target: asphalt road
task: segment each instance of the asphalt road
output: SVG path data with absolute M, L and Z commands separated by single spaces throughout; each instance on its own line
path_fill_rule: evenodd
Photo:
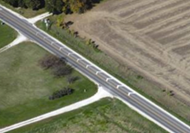
M 34 41 L 47 50 L 51 52 L 60 57 L 64 57 L 70 64 L 81 72 L 95 81 L 106 88 L 109 92 L 117 96 L 122 99 L 129 104 L 132 105 L 133 109 L 134 109 L 148 118 L 165 129 L 170 132 L 179 133 L 190 133 L 190 127 L 179 120 L 164 110 L 145 98 L 136 92 L 126 85 L 122 83 L 115 78 L 92 63 L 83 57 L 67 47 L 63 44 L 59 42 L 58 42 L 52 37 L 51 37 L 43 32 L 39 29 L 35 27 L 24 19 L 22 19 L 11 13 L 5 9 L 4 9 L 0 7 L 0 19 L 1 19 L 30 39 Z

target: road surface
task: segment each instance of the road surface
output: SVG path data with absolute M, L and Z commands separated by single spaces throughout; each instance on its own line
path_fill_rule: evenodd
M 139 94 L 131 88 L 121 82 L 100 68 L 72 50 L 63 44 L 57 41 L 52 37 L 43 32 L 24 19 L 21 18 L 17 16 L 5 9 L 0 6 L 0 19 L 1 19 L 15 29 L 16 29 L 24 35 L 30 39 L 37 43 L 42 47 L 60 57 L 66 58 L 66 59 L 70 64 L 81 72 L 85 75 L 86 75 L 98 83 L 103 86 L 111 93 L 115 95 L 126 102 L 129 105 L 138 112 L 154 122 L 163 128 L 170 132 L 179 133 L 190 133 L 190 127 L 182 122 L 178 119 L 173 116 L 144 97 Z

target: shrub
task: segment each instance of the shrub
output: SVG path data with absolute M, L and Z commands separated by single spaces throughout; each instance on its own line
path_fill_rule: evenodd
M 67 95 L 71 95 L 74 91 L 72 88 L 66 87 L 62 89 L 55 92 L 50 96 L 49 95 L 49 100 L 54 100 L 62 97 Z

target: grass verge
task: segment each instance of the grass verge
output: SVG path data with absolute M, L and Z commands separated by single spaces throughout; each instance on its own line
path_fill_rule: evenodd
M 89 97 L 96 93 L 97 89 L 96 85 L 76 71 L 73 71 L 71 76 L 75 76 L 79 77 L 79 80 L 69 86 L 74 89 L 74 93 L 68 96 L 65 96 L 59 99 L 54 100 L 50 101 L 48 98 L 54 92 L 63 88 L 68 85 L 67 79 L 66 77 L 60 78 L 56 78 L 47 70 L 43 70 L 39 65 L 38 61 L 44 56 L 49 54 L 48 52 L 36 45 L 32 43 L 25 42 L 14 47 L 0 54 L 0 115 L 0 127 L 4 127 L 27 119 L 43 114 L 70 104 L 74 103 L 78 101 Z M 86 90 L 86 92 L 83 91 Z
M 2 24 L 2 21 L 0 21 L 0 48 L 1 48 L 10 43 L 16 38 L 17 32 L 11 28 L 7 25 L 6 24 Z
M 155 86 L 155 84 L 139 75 L 135 72 L 132 70 L 125 67 L 125 65 L 121 65 L 116 61 L 108 56 L 104 53 L 100 51 L 96 50 L 91 46 L 86 45 L 84 39 L 80 38 L 74 38 L 67 30 L 63 29 L 60 28 L 56 26 L 56 20 L 59 16 L 54 15 L 50 17 L 52 24 L 49 30 L 46 29 L 44 24 L 42 23 L 44 22 L 39 22 L 38 21 L 37 26 L 51 35 L 61 41 L 69 47 L 76 51 L 85 57 L 93 62 L 97 65 L 105 70 L 117 78 L 121 81 L 140 93 L 152 101 L 177 117 L 186 123 L 190 125 L 190 115 L 189 113 L 190 107 L 179 101 L 174 97 L 169 96 L 168 93 L 163 92 L 161 88 L 159 86 Z
M 146 119 L 134 111 L 118 100 L 106 98 L 99 101 L 90 105 L 77 110 L 60 115 L 56 117 L 52 118 L 33 124 L 16 130 L 11 132 L 12 133 L 61 133 L 59 132 L 66 133 L 92 133 L 96 132 L 99 133 L 130 133 L 163 133 L 167 132 L 165 131 L 150 121 Z

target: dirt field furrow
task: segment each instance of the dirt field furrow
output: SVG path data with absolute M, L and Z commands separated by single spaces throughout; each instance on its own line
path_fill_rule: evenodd
M 173 7 L 173 9 L 166 10 L 158 12 L 157 14 L 153 14 L 153 16 L 148 16 L 145 18 L 139 21 L 137 19 L 136 21 L 133 25 L 139 29 L 145 28 L 146 26 L 151 25 L 155 23 L 157 23 L 163 21 L 164 21 L 172 16 L 174 16 L 178 14 L 180 14 L 187 11 L 188 10 L 189 12 L 190 8 L 190 5 L 185 3 L 185 4 L 175 7 Z
M 178 47 L 179 47 L 179 43 L 180 45 L 181 43 L 180 47 L 181 46 L 185 45 L 183 46 L 188 45 L 189 45 L 189 42 L 190 34 L 188 34 L 184 36 L 177 41 L 166 44 L 168 45 L 164 48 L 168 49 L 172 49 Z
M 190 44 L 187 45 L 173 49 L 173 52 L 180 54 L 178 55 L 184 54 L 182 55 L 190 54 Z
M 174 42 L 180 39 L 186 35 L 190 32 L 190 29 L 185 29 L 183 30 L 179 33 L 177 33 L 173 32 L 176 34 L 171 34 L 167 36 L 165 36 L 161 38 L 160 37 L 157 41 L 164 45 L 167 45 L 169 43 Z
M 128 4 L 126 5 L 127 7 L 128 8 L 124 9 L 125 13 L 126 11 L 130 12 L 143 7 L 147 7 L 146 8 L 155 3 L 155 1 L 153 0 L 147 0 L 145 1 L 141 1 L 137 2 L 136 0 L 136 2 L 131 4 L 132 5 Z M 121 9 L 119 10 L 117 15 L 121 13 L 119 12 L 122 12 L 123 8 L 119 8 Z M 124 6 L 123 4 L 122 6 Z
M 183 14 L 178 14 L 174 16 L 170 16 L 168 19 L 161 22 L 156 23 L 152 25 L 150 25 L 138 31 L 144 32 L 142 33 L 146 34 L 150 34 L 160 30 L 162 30 L 166 27 L 171 26 L 176 23 L 177 23 L 182 20 L 188 20 L 190 16 L 190 12 L 188 9 L 187 11 L 182 13 Z
M 190 20 L 181 19 L 179 20 L 174 23 L 172 23 L 168 24 L 167 28 L 166 26 L 164 26 L 159 30 L 154 31 L 147 34 L 148 35 L 152 37 L 153 38 L 161 39 L 159 38 L 164 37 L 170 34 L 172 34 L 176 31 L 174 30 L 181 30 L 183 28 L 184 30 L 185 26 L 188 26 L 190 22 Z
M 138 5 L 138 7 L 133 7 L 132 9 L 130 5 L 127 5 L 128 9 L 131 9 L 129 10 L 124 9 L 120 11 L 118 15 L 122 18 L 126 18 L 127 16 L 127 20 L 129 16 L 130 18 L 132 14 L 133 15 L 131 19 L 129 20 L 131 21 L 135 20 L 134 19 L 139 17 L 140 16 L 144 15 L 144 14 L 153 10 L 156 10 L 158 7 L 155 5 L 159 4 L 161 5 L 159 6 L 165 6 L 160 4 L 162 4 L 166 4 L 171 2 L 166 1 L 166 3 L 163 2 L 159 0 L 157 1 L 153 1 L 149 3 L 145 3 L 144 1 L 143 5 L 141 4 L 142 5 Z M 138 13 L 138 16 L 135 15 Z
M 159 11 L 168 10 L 168 8 L 172 8 L 176 6 L 177 5 L 183 4 L 184 3 L 180 0 L 176 1 L 156 1 L 151 5 L 153 6 L 149 6 L 149 4 L 146 8 L 142 7 L 140 9 L 142 10 L 136 9 L 137 10 L 140 12 L 135 12 L 135 15 L 134 13 L 132 18 L 130 18 L 130 21 L 136 21 L 142 18 L 146 18 L 148 17 L 155 16 L 153 15 L 159 12 Z M 122 17 L 128 17 L 123 15 L 122 15 Z
M 138 29 L 131 25 L 132 26 L 127 26 L 127 28 L 125 28 L 125 27 L 121 25 L 120 27 L 121 27 L 123 31 L 127 31 L 126 32 L 131 34 L 131 35 L 137 39 L 141 39 L 139 40 L 141 41 L 145 44 L 145 48 L 153 50 L 155 52 L 157 52 L 155 53 L 159 55 L 163 54 L 163 52 L 164 48 L 162 44 L 161 44 L 155 40 L 150 37 L 152 36 L 147 36 L 147 35 L 142 33 L 138 31 Z M 151 44 L 155 44 L 156 45 L 151 45 Z M 146 41 L 149 40 L 148 42 Z M 131 30 L 128 30 L 129 29 Z

